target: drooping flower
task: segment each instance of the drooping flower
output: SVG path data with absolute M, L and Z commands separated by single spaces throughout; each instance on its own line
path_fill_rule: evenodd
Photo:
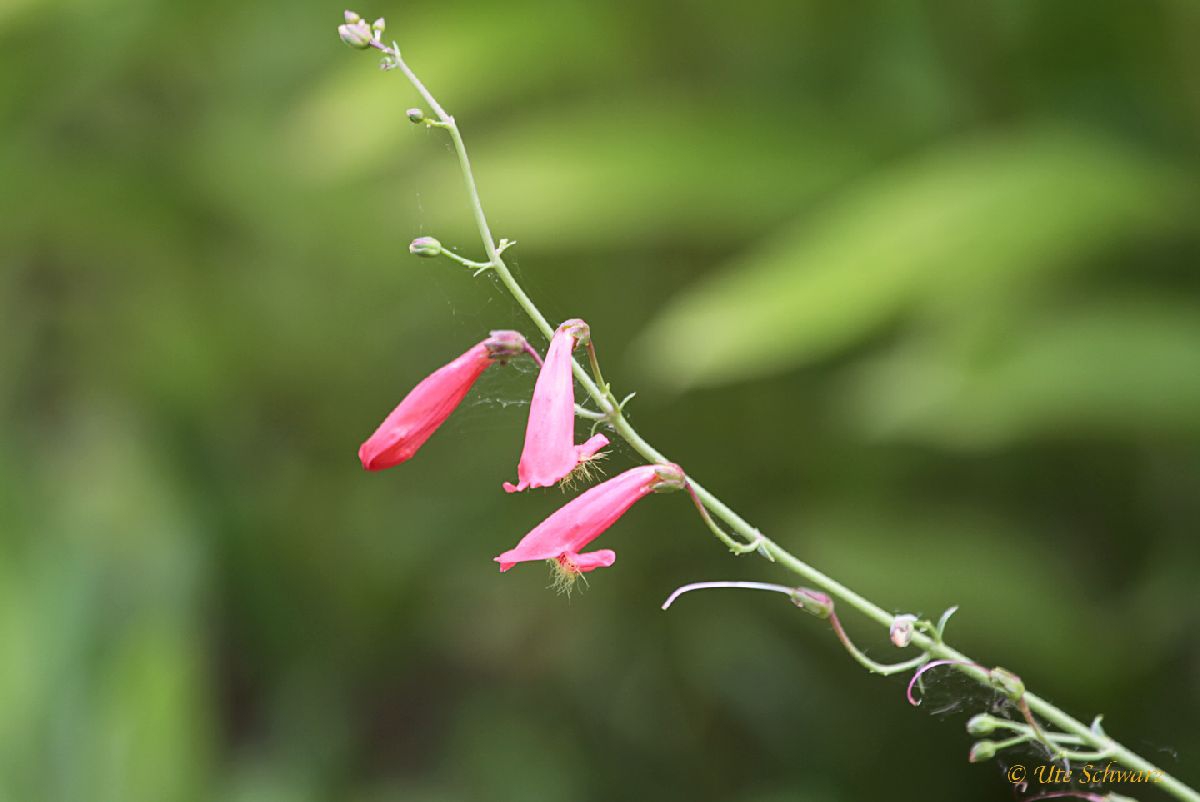
M 456 408 L 482 373 L 494 362 L 502 362 L 523 352 L 526 347 L 524 336 L 515 331 L 494 331 L 489 337 L 421 381 L 387 417 L 377 429 L 359 448 L 359 457 L 365 470 L 375 471 L 385 469 L 409 460 Z
M 552 560 L 568 575 L 572 576 L 613 565 L 616 552 L 606 549 L 583 553 L 582 549 L 610 527 L 637 501 L 650 493 L 682 488 L 686 480 L 682 469 L 673 464 L 657 464 L 635 467 L 589 489 L 553 513 L 524 537 L 516 547 L 496 557 L 502 571 L 507 571 L 518 562 Z
M 510 493 L 532 488 L 551 486 L 568 476 L 582 463 L 594 457 L 599 450 L 609 443 L 608 438 L 601 434 L 594 435 L 581 445 L 574 445 L 575 408 L 572 352 L 578 342 L 586 342 L 590 334 L 587 324 L 578 318 L 563 322 L 554 333 L 532 396 L 524 446 L 518 468 L 519 484 L 504 483 L 504 489 Z

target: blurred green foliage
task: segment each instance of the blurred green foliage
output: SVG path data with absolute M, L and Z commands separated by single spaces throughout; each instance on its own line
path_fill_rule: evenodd
M 521 366 L 496 373 L 409 466 L 367 476 L 354 459 L 357 445 L 415 381 L 496 327 L 529 328 L 500 290 L 448 264 L 408 258 L 404 244 L 425 232 L 479 256 L 456 167 L 441 135 L 406 123 L 412 90 L 336 40 L 341 9 L 316 2 L 9 1 L 0 8 L 0 711 L 0 801 L 325 800 L 808 800 L 1009 798 L 995 766 L 968 766 L 961 717 L 942 723 L 902 703 L 902 682 L 870 678 L 848 661 L 824 627 L 773 598 L 731 594 L 689 597 L 667 615 L 656 607 L 675 585 L 701 578 L 789 579 L 775 567 L 725 556 L 678 496 L 643 502 L 605 538 L 621 557 L 581 598 L 553 597 L 535 566 L 498 576 L 491 559 L 562 501 L 554 491 L 509 499 L 532 373 Z M 949 633 L 980 660 L 1002 663 L 1082 718 L 1104 711 L 1109 729 L 1193 783 L 1200 782 L 1200 602 L 1200 274 L 1200 7 L 1190 0 L 1153 2 L 667 3 L 467 0 L 372 7 L 464 129 L 496 234 L 515 238 L 517 271 L 551 318 L 586 317 L 617 391 L 640 390 L 630 415 L 648 437 L 784 545 L 887 606 L 927 614 L 962 604 Z M 872 654 L 889 655 L 883 635 L 846 616 Z M 633 461 L 618 447 L 613 471 Z

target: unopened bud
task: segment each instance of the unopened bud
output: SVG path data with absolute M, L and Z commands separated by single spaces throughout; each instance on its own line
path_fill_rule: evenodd
M 991 669 L 990 676 L 993 683 L 1011 699 L 1015 701 L 1020 699 L 1025 693 L 1025 687 L 1021 678 L 1009 671 L 999 667 Z
M 832 615 L 834 607 L 833 600 L 825 593 L 802 587 L 792 591 L 790 598 L 797 607 L 821 619 L 827 619 Z
M 415 107 L 407 110 L 406 115 L 409 121 L 415 124 L 418 124 L 424 122 L 426 118 L 423 110 Z
M 361 19 L 360 15 L 350 10 L 345 10 L 344 15 L 345 22 L 348 24 L 355 24 L 362 20 Z
M 377 36 L 381 35 L 385 31 L 386 23 L 384 18 L 377 18 L 371 26 Z
M 895 617 L 890 630 L 890 638 L 894 645 L 901 648 L 907 647 L 911 641 L 914 630 L 914 625 L 916 621 L 916 616 L 909 614 L 903 614 Z
M 979 741 L 972 745 L 968 757 L 969 762 L 974 763 L 983 762 L 992 759 L 995 755 L 997 751 L 996 744 L 990 740 Z
M 426 257 L 435 257 L 439 255 L 443 252 L 443 248 L 441 244 L 437 239 L 427 236 L 414 239 L 410 244 L 409 249 L 410 253 L 417 256 Z
M 655 464 L 656 481 L 651 486 L 652 491 L 658 493 L 680 490 L 686 488 L 686 476 L 680 467 L 672 463 Z
M 344 24 L 338 27 L 339 36 L 345 44 L 356 49 L 365 49 L 370 47 L 374 38 L 370 26 L 361 19 L 356 22 Z
M 968 734 L 975 736 L 989 735 L 996 730 L 995 720 L 992 716 L 985 714 L 977 714 L 968 721 L 966 727 Z
M 483 342 L 491 357 L 496 360 L 503 362 L 524 352 L 526 347 L 526 341 L 521 333 L 511 330 L 498 330 L 490 332 L 490 337 Z

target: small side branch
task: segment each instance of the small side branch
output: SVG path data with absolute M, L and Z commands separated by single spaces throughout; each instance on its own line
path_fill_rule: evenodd
M 886 676 L 910 670 L 922 665 L 929 659 L 928 651 L 911 660 L 895 664 L 883 664 L 871 659 L 851 641 L 835 612 L 833 600 L 826 594 L 806 588 L 750 581 L 708 581 L 688 584 L 676 589 L 661 606 L 666 611 L 682 594 L 698 590 L 722 588 L 760 590 L 788 595 L 796 606 L 817 617 L 829 620 L 836 636 L 850 655 L 870 672 Z
M 759 550 L 763 543 L 764 537 L 760 534 L 748 542 L 742 542 L 735 539 L 723 530 L 715 521 L 697 494 L 690 480 L 688 480 L 685 486 L 688 493 L 705 524 L 721 542 L 725 544 L 733 554 L 739 555 Z M 771 559 L 769 552 L 763 552 L 767 559 Z

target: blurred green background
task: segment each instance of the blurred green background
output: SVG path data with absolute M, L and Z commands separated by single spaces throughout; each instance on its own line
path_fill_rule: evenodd
M 602 540 L 620 556 L 580 597 L 556 597 L 536 564 L 500 576 L 491 560 L 563 500 L 557 490 L 506 497 L 499 484 L 514 477 L 532 371 L 495 369 L 414 462 L 377 475 L 361 471 L 355 449 L 413 383 L 497 327 L 530 328 L 497 287 L 445 261 L 408 257 L 406 242 L 425 233 L 480 256 L 455 164 L 443 136 L 404 121 L 417 97 L 402 79 L 337 41 L 342 7 L 317 2 L 8 1 L 0 5 L 0 532 L 0 800 L 305 802 L 309 800 L 713 800 L 1010 799 L 995 763 L 968 766 L 964 718 L 907 706 L 901 680 L 871 678 L 842 653 L 827 627 L 774 596 L 712 592 L 657 610 L 672 587 L 696 579 L 791 580 L 771 564 L 725 555 L 678 494 L 644 501 Z M 463 127 L 497 236 L 516 238 L 515 268 L 550 318 L 586 317 L 617 392 L 640 391 L 629 414 L 646 436 L 782 544 L 891 609 L 934 615 L 958 603 L 951 636 L 980 661 L 1003 664 L 1082 719 L 1104 712 L 1109 730 L 1192 783 L 1200 782 L 1200 274 L 1200 5 L 1194 2 L 689 2 L 465 0 L 370 6 Z M 896 654 L 881 632 L 849 612 L 846 626 L 880 659 Z M 610 472 L 634 464 L 627 447 L 609 459 Z

